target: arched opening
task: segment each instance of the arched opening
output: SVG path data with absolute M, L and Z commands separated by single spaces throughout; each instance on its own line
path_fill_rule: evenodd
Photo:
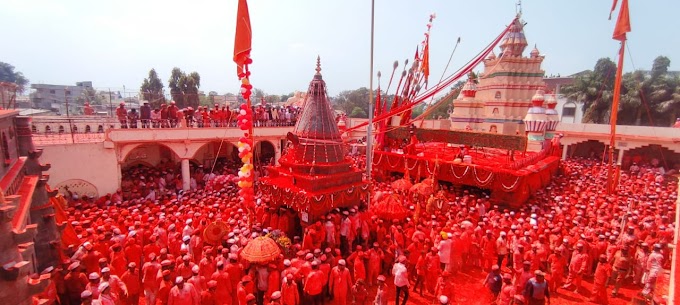
M 666 172 L 673 170 L 676 172 L 680 170 L 680 153 L 674 151 L 660 145 L 652 144 L 626 151 L 622 161 L 622 168 L 627 169 L 631 166 L 633 162 L 640 166 L 651 166 L 656 168 L 663 167 Z
M 495 125 L 491 125 L 489 129 L 489 132 L 492 133 L 498 133 L 497 126 Z
M 73 133 L 77 133 L 78 131 L 78 127 L 76 125 L 72 125 L 72 129 L 71 129 Z
M 51 128 L 48 124 L 46 127 L 45 125 L 45 133 L 51 133 Z
M 86 125 L 85 128 L 85 133 L 90 133 L 91 131 L 91 127 L 88 125 Z
M 238 155 L 238 148 L 233 143 L 226 141 L 212 141 L 202 146 L 195 154 L 192 160 L 194 160 L 197 165 L 202 166 L 206 173 L 212 170 L 217 175 L 229 173 L 232 174 L 237 174 L 242 163 Z
M 600 141 L 594 140 L 587 140 L 589 141 L 580 142 L 575 144 L 569 145 L 567 155 L 570 157 L 574 157 L 589 158 L 593 159 L 602 160 L 605 155 L 606 149 L 606 145 Z
M 37 127 L 35 125 L 31 125 L 31 130 L 33 133 L 37 133 L 38 131 Z
M 495 94 L 494 98 L 497 99 L 501 99 L 501 93 L 500 91 L 496 91 Z
M 58 129 L 58 133 L 61 134 L 65 132 L 65 130 L 64 126 L 60 125 L 59 125 Z
M 97 133 L 103 133 L 104 131 L 103 125 L 99 125 L 97 131 Z
M 265 140 L 266 141 L 261 141 L 256 143 L 253 155 L 253 160 L 255 167 L 273 165 L 275 156 L 275 149 L 274 145 L 270 142 Z
M 129 198 L 142 196 L 146 196 L 153 190 L 158 196 L 176 191 L 182 187 L 182 180 L 180 159 L 173 150 L 162 144 L 154 143 L 138 145 L 126 155 L 124 161 L 121 166 L 121 189 L 123 198 Z M 161 176 L 163 180 L 162 187 L 160 182 Z

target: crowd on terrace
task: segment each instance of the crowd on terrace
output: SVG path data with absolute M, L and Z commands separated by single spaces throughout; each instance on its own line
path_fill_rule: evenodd
M 207 106 L 189 107 L 182 109 L 176 106 L 176 102 L 172 101 L 168 104 L 164 103 L 158 107 L 152 108 L 147 101 L 138 109 L 125 109 L 125 103 L 121 103 L 116 110 L 116 117 L 123 128 L 164 128 L 195 127 L 199 128 L 210 127 L 236 127 L 236 118 L 238 114 L 238 109 L 230 109 L 229 106 L 215 104 L 211 109 Z M 252 106 L 254 127 L 290 126 L 294 126 L 301 112 L 301 107 L 283 107 L 263 105 Z M 93 110 L 88 112 L 86 107 L 85 115 L 94 114 Z

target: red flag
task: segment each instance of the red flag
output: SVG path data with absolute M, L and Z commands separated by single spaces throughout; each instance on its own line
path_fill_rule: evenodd
M 609 20 L 611 20 L 612 15 L 616 8 L 618 0 L 613 0 L 612 8 L 611 8 L 609 16 Z
M 374 115 L 377 116 L 381 114 L 382 108 L 380 86 L 378 86 L 377 90 L 377 94 L 375 104 L 375 110 Z
M 252 33 L 248 8 L 246 0 L 239 0 L 236 21 L 236 31 L 234 45 L 234 52 L 233 59 L 237 66 L 237 74 L 243 73 L 244 68 L 243 67 L 250 56 L 252 37 Z
M 631 30 L 630 18 L 628 4 L 628 0 L 622 0 L 618 18 L 616 24 L 614 31 L 613 39 L 617 40 L 622 41 L 626 40 L 626 33 L 630 32 Z M 615 0 L 613 5 L 616 5 L 617 0 Z
M 429 71 L 429 35 L 427 35 L 427 36 L 423 52 L 423 54 L 421 66 L 421 71 L 423 72 L 425 83 L 429 82 L 428 81 Z

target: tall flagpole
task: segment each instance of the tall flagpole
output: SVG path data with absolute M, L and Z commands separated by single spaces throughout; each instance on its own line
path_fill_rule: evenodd
M 374 40 L 374 8 L 375 0 L 371 0 L 371 30 L 370 53 L 370 67 L 369 90 L 369 99 L 368 103 L 369 109 L 369 123 L 367 127 L 367 140 L 366 151 L 367 155 L 366 160 L 366 171 L 369 180 L 371 180 L 372 162 L 372 155 L 373 137 L 372 132 L 373 126 L 372 122 L 374 114 L 373 99 L 373 68 Z
M 616 129 L 620 96 L 622 75 L 624 60 L 624 53 L 626 42 L 624 38 L 621 43 L 619 54 L 618 63 L 614 87 L 612 106 L 610 118 L 611 134 L 609 151 L 608 174 L 608 193 L 611 194 L 615 192 L 617 182 L 614 173 L 615 169 L 618 165 L 614 157 L 614 152 L 616 145 Z
M 370 64 L 369 99 L 368 103 L 369 109 L 369 123 L 367 126 L 366 158 L 366 168 L 367 178 L 369 182 L 372 180 L 372 164 L 373 142 L 373 137 L 372 133 L 373 125 L 372 123 L 374 114 L 373 103 L 373 70 L 374 40 L 374 12 L 375 0 L 371 0 L 371 27 L 370 50 Z M 368 200 L 368 204 L 370 207 L 370 194 L 369 192 Z

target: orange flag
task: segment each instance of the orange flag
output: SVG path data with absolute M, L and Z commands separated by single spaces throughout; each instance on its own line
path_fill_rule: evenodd
M 629 13 L 628 0 L 622 0 L 618 18 L 616 24 L 613 35 L 613 39 L 617 40 L 622 41 L 626 40 L 626 33 L 630 32 L 631 30 L 630 17 Z M 617 0 L 614 0 L 614 7 L 616 4 Z
M 233 59 L 237 66 L 237 74 L 240 74 L 244 72 L 244 66 L 249 58 L 250 56 L 252 37 L 252 32 L 247 2 L 246 0 L 239 0 L 236 21 L 236 31 L 234 45 L 234 52 Z
M 613 0 L 612 8 L 611 8 L 609 16 L 609 20 L 611 20 L 612 15 L 616 8 L 618 0 Z
M 424 76 L 425 82 L 427 85 L 429 74 L 429 34 L 426 39 L 426 42 L 424 47 L 422 60 L 421 67 Z

